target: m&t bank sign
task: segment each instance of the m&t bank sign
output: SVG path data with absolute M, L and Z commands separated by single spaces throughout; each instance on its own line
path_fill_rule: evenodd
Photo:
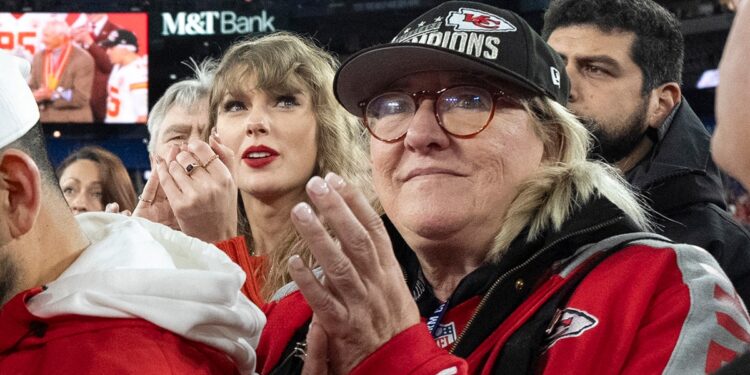
M 274 25 L 275 17 L 267 14 L 266 10 L 262 10 L 259 15 L 243 16 L 231 11 L 179 12 L 175 14 L 165 12 L 161 13 L 163 22 L 161 35 L 165 36 L 176 35 L 180 36 L 185 35 L 227 35 L 253 33 L 273 32 L 277 30 Z

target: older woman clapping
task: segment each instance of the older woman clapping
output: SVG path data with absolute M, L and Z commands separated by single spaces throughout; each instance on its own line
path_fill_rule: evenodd
M 607 373 L 656 373 L 716 367 L 714 343 L 733 352 L 743 350 L 742 340 L 723 339 L 717 313 L 737 332 L 747 332 L 750 325 L 731 285 L 710 255 L 695 247 L 673 244 L 658 236 L 641 231 L 649 226 L 643 208 L 613 170 L 585 159 L 590 135 L 564 107 L 570 87 L 561 58 L 516 14 L 479 3 L 446 2 L 413 21 L 390 43 L 362 51 L 346 61 L 338 71 L 334 89 L 344 108 L 361 116 L 370 132 L 374 187 L 387 215 L 381 220 L 357 191 L 336 175 L 310 179 L 306 187 L 312 206 L 301 202 L 292 211 L 293 222 L 323 270 L 322 282 L 296 257 L 289 258 L 290 271 L 301 292 L 291 293 L 271 308 L 258 351 L 261 373 L 295 373 L 304 366 L 307 373 L 409 374 L 526 373 L 596 374 Z M 317 217 L 321 215 L 338 238 L 334 242 Z

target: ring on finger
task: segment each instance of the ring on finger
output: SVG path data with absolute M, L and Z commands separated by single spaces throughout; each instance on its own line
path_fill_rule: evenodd
M 194 173 L 197 168 L 201 166 L 194 163 L 189 163 L 185 168 L 185 170 L 188 176 L 189 176 L 193 173 Z
M 142 197 L 144 196 L 140 195 L 138 196 L 138 200 L 149 204 L 153 204 L 154 202 L 154 200 L 149 200 Z
M 205 163 L 201 165 L 204 168 L 208 168 L 209 165 L 215 160 L 219 158 L 219 155 L 217 154 L 213 154 Z

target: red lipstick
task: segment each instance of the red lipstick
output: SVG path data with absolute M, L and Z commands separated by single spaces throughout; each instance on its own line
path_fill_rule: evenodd
M 274 161 L 278 157 L 279 153 L 275 150 L 271 148 L 264 145 L 249 146 L 242 154 L 242 159 L 246 165 L 256 169 L 262 168 Z

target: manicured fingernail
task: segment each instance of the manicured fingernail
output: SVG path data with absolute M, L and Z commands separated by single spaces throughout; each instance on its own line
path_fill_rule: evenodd
M 330 190 L 326 182 L 321 178 L 317 176 L 313 176 L 310 180 L 307 185 L 311 192 L 317 195 L 321 196 L 327 194 Z
M 288 265 L 292 268 L 297 270 L 301 270 L 304 269 L 304 265 L 300 257 L 300 256 L 295 254 L 291 256 L 288 260 Z
M 329 172 L 326 176 L 325 178 L 326 182 L 336 190 L 339 190 L 345 186 L 345 181 L 338 175 L 332 172 Z
M 301 222 L 305 222 L 306 223 L 312 221 L 313 217 L 313 211 L 309 204 L 303 202 L 296 205 L 292 210 L 293 215 Z

